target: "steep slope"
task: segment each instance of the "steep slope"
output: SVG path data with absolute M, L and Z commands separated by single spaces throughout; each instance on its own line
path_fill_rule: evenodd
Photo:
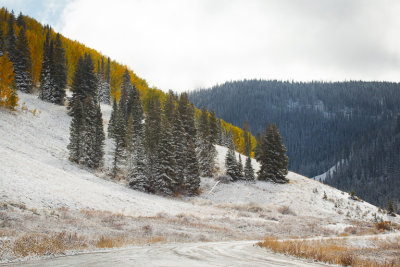
M 370 204 L 349 199 L 349 195 L 338 190 L 294 173 L 289 173 L 290 184 L 280 185 L 262 182 L 222 184 L 211 178 L 202 178 L 201 195 L 193 198 L 166 198 L 130 190 L 123 181 L 119 182 L 110 180 L 101 172 L 94 173 L 69 162 L 67 149 L 70 117 L 66 114 L 66 108 L 39 101 L 35 95 L 20 94 L 20 108 L 14 112 L 0 109 L 0 204 L 0 225 L 2 225 L 0 243 L 0 261 L 12 260 L 19 257 L 36 254 L 18 254 L 18 251 L 28 251 L 22 244 L 29 244 L 30 239 L 51 238 L 65 232 L 69 237 L 63 243 L 76 242 L 64 250 L 95 249 L 101 247 L 102 238 L 109 238 L 120 245 L 141 244 L 155 240 L 168 242 L 255 239 L 260 239 L 267 235 L 292 236 L 328 235 L 341 233 L 359 221 L 364 222 L 358 231 L 371 227 L 373 222 L 378 219 L 397 221 L 397 218 L 389 217 Z M 219 173 L 223 173 L 226 148 L 217 146 Z M 102 107 L 105 126 L 107 125 L 110 107 L 106 105 Z M 65 251 L 46 251 L 50 254 L 65 253 Z M 253 161 L 254 169 L 258 168 L 257 163 Z M 325 191 L 327 199 L 322 199 Z

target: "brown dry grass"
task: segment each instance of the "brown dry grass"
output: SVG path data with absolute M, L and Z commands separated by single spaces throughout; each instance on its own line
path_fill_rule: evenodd
M 98 248 L 108 248 L 121 247 L 129 245 L 140 245 L 157 243 L 161 243 L 165 242 L 165 238 L 161 236 L 157 236 L 149 238 L 142 239 L 136 238 L 137 239 L 128 238 L 124 237 L 126 236 L 112 237 L 108 237 L 102 236 L 96 241 L 94 245 Z
M 391 260 L 390 263 L 384 262 L 383 263 L 373 259 L 366 259 L 357 255 L 357 249 L 345 246 L 342 241 L 337 239 L 319 240 L 279 240 L 273 237 L 267 237 L 264 241 L 257 244 L 260 246 L 269 249 L 276 253 L 282 253 L 294 256 L 299 258 L 303 258 L 315 260 L 331 264 L 338 264 L 344 266 L 369 267 L 376 267 L 380 266 L 387 267 L 400 267 L 400 260 Z M 392 242 L 391 244 L 397 248 L 396 243 L 398 242 Z M 381 245 L 380 249 L 388 249 L 382 245 Z M 386 241 L 382 244 L 388 244 Z
M 65 232 L 61 232 L 56 234 L 50 235 L 46 235 L 37 233 L 27 234 L 20 237 L 14 242 L 13 251 L 15 255 L 25 257 L 31 255 L 44 255 L 59 254 L 63 253 L 67 250 L 72 249 L 82 249 L 88 246 L 83 239 L 76 234 L 68 234 Z

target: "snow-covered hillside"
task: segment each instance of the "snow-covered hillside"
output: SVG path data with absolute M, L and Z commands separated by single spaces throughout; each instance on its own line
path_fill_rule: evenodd
M 36 230 L 43 226 L 39 224 L 40 220 L 25 215 L 29 209 L 42 216 L 41 220 L 48 220 L 48 214 L 53 215 L 62 209 L 77 215 L 81 211 L 99 211 L 119 214 L 129 219 L 122 219 L 121 226 L 108 234 L 118 233 L 129 230 L 131 223 L 133 229 L 145 224 L 152 225 L 156 219 L 159 226 L 148 234 L 166 235 L 165 240 L 168 240 L 168 232 L 178 240 L 259 239 L 266 235 L 281 235 L 338 234 L 353 226 L 355 221 L 371 222 L 377 219 L 389 220 L 397 220 L 381 212 L 374 206 L 364 202 L 350 199 L 348 194 L 294 173 L 289 173 L 290 183 L 285 185 L 261 182 L 251 183 L 240 182 L 227 184 L 219 183 L 210 178 L 202 178 L 201 195 L 193 198 L 165 198 L 132 190 L 123 182 L 112 181 L 101 172 L 95 172 L 81 168 L 68 160 L 68 143 L 70 118 L 65 107 L 55 105 L 43 102 L 35 96 L 20 93 L 19 109 L 15 112 L 0 109 L 0 204 L 25 208 L 20 211 L 32 224 L 37 224 Z M 58 215 L 53 227 L 55 231 L 68 229 L 80 232 L 83 227 L 90 234 L 98 236 L 102 228 L 94 229 L 97 225 L 87 216 L 73 228 L 63 227 Z M 218 155 L 217 162 L 219 173 L 224 173 L 224 160 L 227 148 L 217 146 Z M 102 106 L 105 127 L 110 113 L 110 106 Z M 0 224 L 5 222 L 7 217 L 0 217 Z M 253 164 L 256 171 L 259 167 L 254 160 Z M 9 228 L 15 230 L 10 219 Z M 193 229 L 199 229 L 194 236 Z M 28 232 L 32 230 L 28 227 L 24 231 Z

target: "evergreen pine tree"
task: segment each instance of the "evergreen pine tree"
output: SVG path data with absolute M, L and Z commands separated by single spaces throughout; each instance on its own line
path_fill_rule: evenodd
M 52 66 L 52 52 L 51 54 L 52 49 L 50 47 L 50 29 L 49 27 L 45 27 L 46 31 L 47 29 L 46 38 L 43 47 L 43 55 L 42 66 L 40 74 L 40 92 L 39 97 L 43 100 L 47 101 L 51 101 L 54 83 L 52 79 L 51 72 Z M 70 106 L 70 107 L 75 106 L 72 102 Z M 75 80 L 76 76 L 74 79 Z
M 149 182 L 147 174 L 147 161 L 145 149 L 143 139 L 143 133 L 136 136 L 135 141 L 134 147 L 135 147 L 132 157 L 132 165 L 128 173 L 127 179 L 131 188 L 140 191 L 145 192 L 149 191 Z
M 283 143 L 281 136 L 276 125 L 274 124 L 273 123 L 274 143 L 275 153 L 277 168 L 276 178 L 275 182 L 280 183 L 286 183 L 290 181 L 285 177 L 288 173 L 288 168 L 289 160 L 286 154 L 287 150 Z
M 211 177 L 212 175 L 212 171 L 209 160 L 209 147 L 210 149 L 209 140 L 210 133 L 209 130 L 209 124 L 208 113 L 204 106 L 203 106 L 200 117 L 199 116 L 198 138 L 198 154 L 200 173 L 201 176 Z
M 14 27 L 15 21 L 15 17 L 13 12 L 11 12 L 8 18 L 8 30 L 6 36 L 6 46 L 9 60 L 15 65 L 17 57 L 16 42 L 16 37 Z
M 51 68 L 52 66 L 51 73 L 51 79 L 53 83 L 51 102 L 56 104 L 63 105 L 65 96 L 66 95 L 65 90 L 67 83 L 67 68 L 65 56 L 65 49 L 63 48 L 61 38 L 59 33 L 57 33 L 55 43 L 54 41 L 53 57 L 49 59 L 52 61 Z
M 176 178 L 178 186 L 177 191 L 179 191 L 184 182 L 185 178 L 186 159 L 187 155 L 188 138 L 185 133 L 178 109 L 175 109 L 173 117 L 172 125 L 173 133 L 173 139 L 175 155 L 176 167 Z M 196 157 L 196 155 L 193 156 Z
M 74 105 L 75 101 L 79 101 L 83 102 L 89 96 L 92 98 L 94 106 L 98 104 L 97 89 L 97 80 L 96 75 L 94 72 L 94 68 L 93 61 L 90 55 L 85 54 L 84 58 L 80 57 L 76 66 L 73 80 L 72 85 L 72 89 L 73 93 L 72 97 L 69 102 L 70 111 L 69 112 L 70 115 L 73 115 L 74 111 Z
M 196 141 L 196 134 L 195 119 L 194 121 L 195 115 L 195 110 L 193 106 L 189 101 L 188 94 L 186 93 L 182 93 L 179 99 L 178 103 L 178 107 L 179 113 L 181 116 L 182 123 L 184 127 L 185 131 L 187 135 L 191 140 L 194 144 Z
M 88 96 L 83 103 L 84 121 L 84 130 L 81 138 L 83 138 L 82 159 L 84 165 L 90 168 L 94 168 L 98 165 L 96 157 L 97 155 L 95 147 L 96 139 L 96 131 L 97 113 L 94 102 L 91 96 Z
M 194 142 L 190 139 L 189 138 L 189 143 L 187 147 L 186 154 L 186 167 L 184 171 L 184 182 L 183 187 L 186 194 L 190 196 L 197 195 L 199 192 L 200 184 L 200 180 L 199 167 L 195 151 L 195 146 Z
M 77 101 L 73 104 L 75 105 L 74 110 L 75 110 L 70 126 L 70 141 L 68 145 L 69 152 L 70 156 L 69 158 L 71 161 L 76 163 L 80 163 L 82 156 L 83 143 L 82 137 L 84 129 L 84 121 L 82 103 L 79 101 Z
M 214 144 L 216 141 L 210 131 L 210 124 L 208 112 L 203 106 L 202 112 L 199 119 L 198 140 L 198 155 L 200 170 L 200 175 L 205 176 L 211 177 L 213 174 L 213 168 L 214 170 L 216 152 Z
M 387 206 L 387 211 L 389 215 L 394 217 L 396 216 L 394 206 L 392 200 L 390 200 Z
M 244 170 L 244 180 L 249 181 L 254 181 L 255 179 L 254 172 L 251 161 L 251 152 L 252 146 L 251 139 L 251 135 L 249 131 L 249 127 L 247 121 L 244 124 L 243 131 L 244 131 L 245 151 L 246 158 Z
M 238 165 L 235 154 L 235 149 L 233 141 L 232 133 L 230 131 L 229 133 L 229 137 L 228 137 L 230 141 L 229 144 L 229 148 L 226 155 L 225 159 L 226 175 L 228 175 L 229 176 L 231 181 L 236 181 L 237 179 L 237 173 Z
M 116 99 L 114 99 L 111 113 L 109 121 L 107 130 L 108 136 L 109 138 L 113 138 L 114 131 L 115 125 L 115 118 L 118 111 L 118 107 Z
M 219 131 L 221 130 L 219 126 L 220 126 L 220 124 L 217 118 L 214 110 L 211 110 L 210 113 L 209 121 L 210 137 L 210 142 L 214 145 L 218 143 L 219 135 L 220 137 L 220 133 Z
M 142 122 L 144 117 L 142 104 L 139 93 L 135 86 L 133 85 L 132 85 L 129 97 L 129 100 L 128 111 L 131 116 L 132 114 L 133 124 L 134 133 L 133 137 L 135 138 L 135 136 L 139 135 L 143 130 L 143 124 Z
M 31 55 L 26 34 L 26 30 L 25 27 L 21 27 L 16 44 L 16 50 L 14 66 L 15 76 L 15 82 L 18 89 L 19 90 L 26 93 L 30 93 L 33 87 L 32 76 L 32 68 Z
M 285 177 L 287 173 L 288 159 L 286 155 L 286 149 L 283 144 L 279 133 L 275 124 L 268 124 L 267 130 L 265 135 L 261 143 L 261 151 L 259 155 L 260 169 L 258 173 L 258 180 L 263 181 L 271 181 L 277 183 L 287 183 L 288 179 Z
M 96 110 L 96 114 L 95 143 L 94 142 L 95 149 L 94 147 L 95 154 L 94 167 L 97 168 L 103 166 L 104 154 L 105 135 L 104 131 L 102 114 L 100 105 L 98 104 L 97 103 Z
M 84 78 L 83 89 L 84 97 L 91 96 L 95 105 L 97 105 L 98 101 L 97 84 L 97 79 L 96 75 L 94 71 L 94 65 L 93 60 L 90 54 L 85 54 L 83 67 L 84 65 L 83 72 Z
M 126 126 L 126 134 L 125 138 L 126 150 L 126 156 L 128 163 L 127 165 L 129 170 L 132 166 L 132 161 L 131 161 L 133 153 L 134 153 L 134 144 L 135 140 L 134 127 L 132 114 L 131 114 L 128 119 Z
M 175 98 L 173 92 L 170 90 L 167 95 L 164 104 L 164 111 L 165 115 L 169 121 L 171 123 L 173 120 L 175 109 Z
M 102 93 L 103 98 L 102 99 L 104 104 L 110 104 L 111 94 L 111 89 L 110 85 L 111 79 L 111 72 L 110 68 L 111 68 L 110 58 L 107 59 L 107 64 L 105 68 L 105 73 L 103 89 L 103 95 Z
M 129 116 L 128 113 L 128 94 L 130 94 L 132 89 L 131 78 L 128 70 L 126 69 L 123 75 L 121 88 L 121 92 L 119 102 L 119 107 L 122 113 L 125 122 L 127 121 Z
M 85 90 L 84 85 L 83 78 L 84 80 L 84 61 L 82 57 L 80 57 L 76 65 L 73 79 L 72 84 L 72 88 L 73 94 L 69 101 L 69 110 L 70 108 L 69 114 L 73 116 L 75 104 L 75 102 L 81 102 L 85 99 L 85 95 L 84 90 Z M 42 90 L 43 94 L 45 93 Z
M 124 162 L 125 158 L 125 140 L 126 136 L 125 121 L 122 114 L 122 109 L 118 108 L 116 113 L 115 116 L 113 132 L 112 136 L 114 148 L 113 153 L 113 162 L 112 175 L 114 179 L 116 179 Z
M 159 145 L 161 124 L 161 108 L 159 98 L 155 96 L 149 100 L 147 116 L 145 122 L 145 147 L 147 155 L 148 163 L 148 167 L 149 182 L 150 186 L 149 188 L 150 192 L 154 192 L 153 183 L 155 178 L 156 172 L 157 158 Z
M 244 170 L 244 179 L 247 181 L 255 181 L 254 171 L 252 165 L 251 161 L 251 157 L 247 157 L 246 160 Z
M 154 188 L 157 193 L 164 195 L 173 195 L 177 190 L 179 185 L 176 179 L 176 168 L 175 153 L 174 149 L 173 140 L 172 130 L 168 120 L 165 114 L 163 114 L 162 119 L 162 125 L 160 139 L 157 154 L 157 166 L 155 179 L 154 184 Z
M 16 23 L 19 27 L 26 27 L 26 25 L 24 17 L 21 12 L 20 12 L 17 18 Z

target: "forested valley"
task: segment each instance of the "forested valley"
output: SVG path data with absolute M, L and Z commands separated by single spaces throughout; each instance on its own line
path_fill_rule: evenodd
M 200 89 L 189 94 L 190 100 L 197 106 L 204 106 L 215 111 L 218 116 L 235 125 L 242 125 L 246 120 L 250 126 L 251 132 L 255 135 L 265 130 L 265 121 L 276 123 L 281 133 L 290 158 L 289 169 L 310 177 L 324 173 L 338 164 L 337 170 L 331 174 L 325 182 L 347 191 L 355 190 L 359 196 L 377 205 L 386 206 L 390 198 L 398 202 L 399 198 L 395 185 L 398 185 L 399 159 L 398 154 L 398 138 L 396 130 L 396 123 L 399 112 L 400 88 L 399 83 L 354 81 L 342 82 L 302 82 L 254 80 L 228 82 L 208 89 Z

